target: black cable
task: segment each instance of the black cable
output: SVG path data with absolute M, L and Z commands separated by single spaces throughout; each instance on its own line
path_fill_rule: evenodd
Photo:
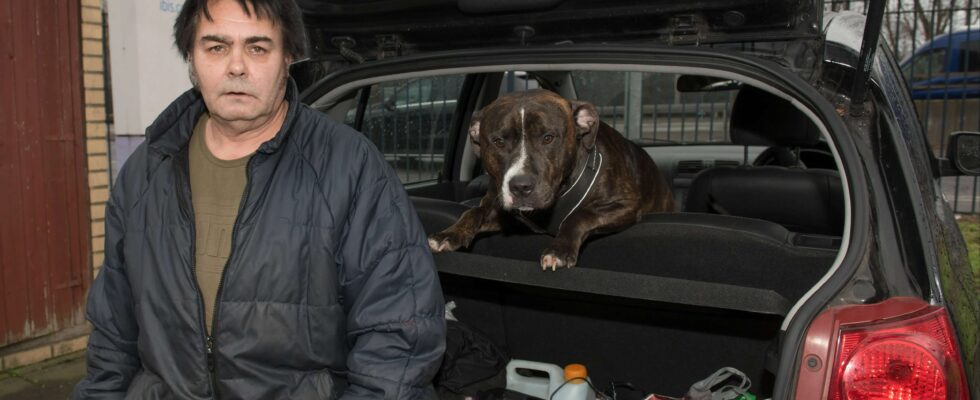
M 620 381 L 612 380 L 610 382 L 611 400 L 618 400 L 618 393 L 616 389 L 618 387 L 622 387 L 641 394 L 643 398 L 647 397 L 651 394 L 644 390 L 635 386 L 632 382 L 626 381 Z M 606 397 L 609 398 L 608 394 Z
M 584 380 L 589 386 L 593 391 L 597 399 L 606 399 L 605 394 L 598 390 L 589 379 L 585 378 L 573 378 L 563 382 L 555 391 L 550 394 L 549 400 L 554 400 L 554 396 L 567 384 L 575 380 Z

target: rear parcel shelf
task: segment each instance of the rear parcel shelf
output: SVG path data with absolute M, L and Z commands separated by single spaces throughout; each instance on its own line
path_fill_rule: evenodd
M 765 315 L 785 316 L 792 305 L 788 299 L 772 290 L 718 283 L 682 279 L 593 268 L 574 267 L 557 271 L 542 271 L 538 262 L 495 257 L 485 255 L 459 252 L 434 254 L 435 264 L 441 273 L 512 284 L 635 300 L 739 311 Z

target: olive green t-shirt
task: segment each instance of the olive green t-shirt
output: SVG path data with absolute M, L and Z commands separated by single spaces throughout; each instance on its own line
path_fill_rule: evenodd
M 232 160 L 222 160 L 215 157 L 205 144 L 205 127 L 209 117 L 206 112 L 196 124 L 189 143 L 188 155 L 192 202 L 194 211 L 196 236 L 195 272 L 204 302 L 206 326 L 210 334 L 214 307 L 220 280 L 231 250 L 233 229 L 246 183 L 246 165 L 251 155 Z

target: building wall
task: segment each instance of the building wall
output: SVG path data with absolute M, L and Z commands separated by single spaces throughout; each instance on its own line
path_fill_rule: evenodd
M 190 87 L 187 66 L 179 56 L 173 43 L 172 32 L 174 22 L 184 0 L 164 0 L 144 1 L 122 0 L 105 0 L 108 13 L 110 63 L 111 67 L 113 118 L 111 129 L 113 135 L 112 162 L 113 176 L 136 147 L 142 142 L 145 130 L 166 106 Z
M 92 278 L 98 273 L 104 258 L 104 214 L 109 192 L 109 148 L 108 127 L 106 122 L 105 69 L 105 40 L 103 26 L 103 9 L 102 0 L 80 0 L 81 14 L 82 60 L 85 116 L 86 147 L 90 209 L 91 254 Z

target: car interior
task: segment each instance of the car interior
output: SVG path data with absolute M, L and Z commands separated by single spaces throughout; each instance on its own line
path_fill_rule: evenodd
M 471 114 L 505 92 L 542 88 L 595 104 L 602 120 L 647 150 L 671 185 L 677 209 L 669 213 L 647 215 L 637 224 L 619 233 L 591 237 L 583 247 L 577 267 L 545 273 L 538 264 L 541 251 L 552 237 L 534 233 L 516 223 L 501 233 L 479 235 L 469 248 L 435 256 L 446 300 L 455 303 L 454 316 L 491 340 L 512 358 L 544 361 L 556 364 L 584 363 L 595 385 L 605 388 L 614 381 L 626 382 L 643 391 L 679 396 L 694 382 L 722 367 L 735 367 L 752 378 L 754 394 L 770 396 L 781 325 L 793 307 L 837 264 L 847 227 L 846 186 L 828 132 L 784 94 L 732 75 L 698 76 L 661 68 L 633 71 L 577 66 L 532 69 L 519 66 L 449 74 L 432 72 L 346 85 L 343 93 L 324 97 L 312 105 L 359 130 L 375 143 L 402 179 L 427 233 L 436 233 L 453 224 L 465 210 L 476 205 L 490 184 L 465 135 Z

